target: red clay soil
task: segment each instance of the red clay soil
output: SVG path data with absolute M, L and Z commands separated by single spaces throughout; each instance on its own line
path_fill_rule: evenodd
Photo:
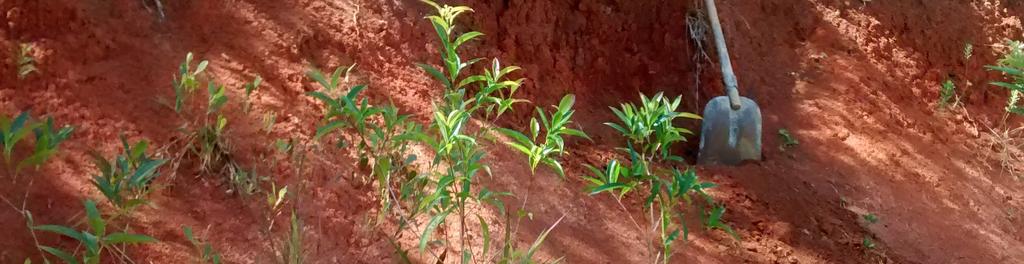
M 719 1 L 719 9 L 743 93 L 760 104 L 764 117 L 765 160 L 738 167 L 700 167 L 700 176 L 721 185 L 711 193 L 728 207 L 725 218 L 743 238 L 737 241 L 718 231 L 698 232 L 678 248 L 672 263 L 1023 263 L 1024 255 L 1024 184 L 1004 171 L 993 158 L 988 129 L 999 127 L 1005 92 L 984 83 L 999 77 L 981 67 L 996 60 L 996 44 L 1022 36 L 1022 1 L 851 1 L 805 0 L 745 1 Z M 0 0 L 0 48 L 11 51 L 18 43 L 35 42 L 40 72 L 20 82 L 6 59 L 0 75 L 0 111 L 7 116 L 28 109 L 77 128 L 51 163 L 25 175 L 35 178 L 28 205 L 38 223 L 77 225 L 83 198 L 101 199 L 88 180 L 95 170 L 86 153 L 94 149 L 109 156 L 119 150 L 118 134 L 166 146 L 175 139 L 181 120 L 160 101 L 172 97 L 171 79 L 187 51 L 211 61 L 210 73 L 217 82 L 233 87 L 232 98 L 239 98 L 241 84 L 259 73 L 266 80 L 255 96 L 254 114 L 245 115 L 238 107 L 229 107 L 229 139 L 238 160 L 247 166 L 261 166 L 260 156 L 272 153 L 270 143 L 279 138 L 310 139 L 322 109 L 304 93 L 318 87 L 303 74 L 311 66 L 330 68 L 358 63 L 354 83 L 368 83 L 374 101 L 391 101 L 423 123 L 440 88 L 412 64 L 437 61 L 434 33 L 422 17 L 432 10 L 414 0 L 165 1 L 165 20 L 143 6 L 151 1 L 55 0 Z M 544 170 L 532 177 L 523 158 L 501 146 L 489 147 L 494 178 L 486 181 L 489 188 L 529 195 L 527 208 L 535 214 L 516 239 L 528 242 L 564 214 L 565 220 L 555 228 L 540 251 L 547 258 L 565 257 L 567 263 L 644 263 L 650 259 L 645 242 L 612 197 L 586 195 L 583 163 L 603 164 L 621 140 L 604 123 L 614 118 L 607 107 L 659 91 L 685 97 L 684 109 L 697 112 L 710 97 L 721 93 L 716 64 L 701 54 L 714 54 L 707 41 L 700 49 L 690 37 L 685 19 L 701 7 L 681 1 L 459 0 L 477 10 L 462 19 L 460 26 L 489 34 L 464 52 L 521 66 L 527 82 L 521 95 L 539 105 L 550 105 L 567 92 L 577 94 L 577 122 L 595 141 L 571 142 L 566 181 Z M 154 236 L 162 242 L 128 249 L 139 263 L 188 263 L 194 255 L 179 229 L 186 224 L 223 253 L 228 263 L 273 263 L 270 243 L 260 234 L 259 198 L 251 202 L 224 192 L 220 177 L 182 168 L 175 177 L 162 177 L 152 199 L 160 207 L 143 209 L 133 218 L 133 230 Z M 306 254 L 311 263 L 396 263 L 393 247 L 368 220 L 375 216 L 374 188 L 352 180 L 353 154 L 344 150 L 313 153 L 308 172 L 268 171 L 279 184 L 306 182 L 305 201 L 299 212 L 305 219 Z M 0 210 L 0 263 L 15 263 L 38 254 L 19 214 L 7 208 Z M 967 110 L 937 110 L 938 84 L 948 78 L 957 81 Z M 781 150 L 776 130 L 789 130 L 801 144 Z M 73 241 L 42 233 L 41 243 L 74 249 Z M 270 135 L 258 131 L 265 112 L 279 116 Z M 7 196 L 23 194 L 24 186 L 5 184 L 0 190 Z M 520 111 L 503 125 L 520 126 L 530 111 Z M 427 262 L 432 258 L 413 249 L 414 261 Z M 964 44 L 973 43 L 973 57 L 963 59 Z M 871 225 L 861 218 L 866 214 L 876 214 L 878 222 Z M 874 237 L 875 249 L 863 247 L 864 237 Z M 640 200 L 627 198 L 627 207 L 640 208 Z M 692 158 L 694 144 L 678 149 Z M 398 241 L 412 249 L 414 237 Z

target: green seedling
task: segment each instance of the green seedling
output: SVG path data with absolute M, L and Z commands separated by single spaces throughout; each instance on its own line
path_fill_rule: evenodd
M 637 153 L 644 159 L 650 160 L 654 158 L 665 160 L 683 162 L 681 157 L 670 154 L 671 146 L 675 143 L 687 141 L 685 135 L 693 135 L 692 131 L 674 126 L 674 119 L 679 118 L 702 119 L 698 115 L 686 112 L 676 112 L 681 100 L 681 95 L 672 100 L 660 93 L 649 98 L 641 94 L 641 104 L 637 106 L 631 103 L 623 103 L 620 108 L 610 108 L 619 119 L 620 123 L 605 123 L 626 137 L 628 141 L 627 148 L 635 148 Z
M 217 253 L 210 243 L 204 243 L 198 240 L 194 235 L 191 227 L 183 226 L 183 232 L 185 237 L 193 246 L 196 252 L 197 256 L 196 263 L 202 263 L 221 264 L 221 255 Z
M 786 129 L 782 128 L 784 129 L 779 129 L 778 134 L 782 143 L 781 147 L 780 145 L 780 150 L 784 151 L 788 148 L 794 147 L 798 145 L 799 145 L 799 141 Z
M 97 153 L 91 153 L 97 166 L 101 173 L 93 177 L 93 183 L 113 206 L 119 210 L 118 215 L 127 215 L 134 211 L 137 207 L 150 204 L 149 200 L 145 197 L 152 191 L 151 183 L 160 174 L 156 171 L 167 161 L 162 159 L 154 159 L 146 154 L 149 143 L 143 140 L 131 145 L 123 135 L 121 139 L 124 151 L 113 159 L 109 161 Z
M 26 111 L 13 118 L 5 116 L 0 116 L 0 143 L 3 147 L 3 154 L 5 162 L 10 169 L 13 165 L 14 170 L 13 175 L 17 175 L 21 170 L 27 167 L 36 167 L 40 166 L 51 158 L 58 150 L 59 145 L 68 138 L 74 129 L 68 126 L 62 127 L 58 130 L 54 123 L 53 118 L 48 118 L 43 122 L 38 122 L 33 120 L 29 112 Z M 15 145 L 27 136 L 29 132 L 33 132 L 35 141 L 33 151 L 27 158 L 16 162 L 12 158 Z
M 33 130 L 35 137 L 35 146 L 34 151 L 31 155 L 20 162 L 17 166 L 16 170 L 20 170 L 26 167 L 36 167 L 40 166 L 51 158 L 58 150 L 59 145 L 68 138 L 74 130 L 71 126 L 65 126 L 57 130 L 52 117 L 48 117 L 45 122 L 38 124 Z
M 12 118 L 5 116 L 0 116 L 0 133 L 2 133 L 2 140 L 0 143 L 3 143 L 3 153 L 6 164 L 10 167 L 12 160 L 11 160 L 14 148 L 18 142 L 25 138 L 28 134 L 38 126 L 38 124 L 30 121 L 30 112 L 26 111 L 20 114 L 16 117 Z
M 179 67 L 179 74 L 174 78 L 173 83 L 175 94 L 175 104 L 174 108 L 176 112 L 181 113 L 183 105 L 190 95 L 198 89 L 199 85 L 197 77 L 200 73 L 204 72 L 208 65 L 208 61 L 204 60 L 197 65 L 195 70 L 191 69 L 193 59 L 193 55 L 190 51 L 186 56 L 185 60 Z
M 862 241 L 862 246 L 867 249 L 875 249 L 877 246 L 873 239 L 871 235 L 865 235 Z
M 629 166 L 613 159 L 602 169 L 587 164 L 593 175 L 585 178 L 591 183 L 590 194 L 595 195 L 607 192 L 619 200 L 627 194 L 639 188 L 646 188 L 648 193 L 643 207 L 651 214 L 650 229 L 641 228 L 633 216 L 629 215 L 639 230 L 656 230 L 661 243 L 657 246 L 649 245 L 652 250 L 658 249 L 656 253 L 652 252 L 653 262 L 669 263 L 672 253 L 672 245 L 679 240 L 688 240 L 689 231 L 684 216 L 685 210 L 676 206 L 681 205 L 693 205 L 699 210 L 705 228 L 722 230 L 735 238 L 739 238 L 732 228 L 721 220 L 726 208 L 715 203 L 705 191 L 716 186 L 712 183 L 701 182 L 692 168 L 684 171 L 674 168 L 669 170 L 661 169 L 656 165 L 663 161 L 683 162 L 682 158 L 671 153 L 672 144 L 686 141 L 686 136 L 694 134 L 688 129 L 676 127 L 673 121 L 678 118 L 701 119 L 696 114 L 676 111 L 681 101 L 681 97 L 670 99 L 659 93 L 649 98 L 641 93 L 641 102 L 639 106 L 629 103 L 624 103 L 618 108 L 611 108 L 620 123 L 605 123 L 624 136 L 627 141 L 625 148 L 619 148 L 629 155 Z M 697 198 L 703 199 L 703 203 L 694 203 Z
M 557 158 L 564 153 L 564 136 L 572 136 L 590 139 L 584 132 L 576 129 L 568 128 L 574 111 L 572 109 L 575 99 L 573 95 L 565 95 L 556 108 L 555 112 L 549 115 L 542 109 L 536 108 L 537 116 L 530 121 L 530 136 L 528 137 L 522 133 L 511 129 L 497 128 L 499 132 L 514 139 L 506 144 L 528 156 L 531 170 L 535 170 L 538 164 L 544 164 L 552 168 L 559 175 L 564 177 L 564 171 Z M 538 138 L 542 125 L 544 132 L 544 136 L 540 142 Z
M 1005 110 L 1009 113 L 1020 115 L 1024 115 L 1024 109 L 1019 105 L 1022 93 L 1024 93 L 1024 42 L 1018 41 L 1012 41 L 1008 43 L 1006 52 L 996 65 L 990 65 L 985 67 L 989 69 L 1001 72 L 1006 76 L 1006 81 L 996 82 L 990 84 L 1005 88 L 1009 90 L 1010 96 Z
M 938 104 L 939 108 L 950 108 L 955 107 L 958 103 L 954 101 L 956 94 L 956 87 L 955 83 L 951 80 L 947 79 L 946 81 L 941 84 L 939 95 L 940 95 Z
M 38 69 L 35 64 L 36 60 L 32 55 L 32 51 L 34 48 L 34 44 L 30 43 L 22 43 L 18 45 L 15 56 L 17 68 L 17 75 L 20 80 L 27 78 L 31 74 L 38 71 Z
M 228 158 L 230 156 L 227 144 L 224 135 L 228 120 L 220 111 L 228 101 L 228 97 L 226 94 L 225 87 L 209 82 L 208 89 L 207 110 L 201 121 L 200 126 L 193 131 L 188 132 L 193 140 L 188 147 L 200 158 L 200 167 L 205 171 L 210 172 L 214 171 L 218 168 L 235 169 L 235 167 Z
M 251 109 L 251 99 L 252 93 L 258 90 L 263 80 L 261 76 L 257 75 L 253 81 L 249 83 L 246 83 L 243 87 L 244 91 L 243 112 L 245 113 L 249 113 Z
M 870 213 L 862 216 L 865 221 L 870 224 L 874 224 L 878 222 L 879 220 L 879 218 L 875 215 L 871 213 Z
M 40 246 L 40 249 L 58 258 L 66 263 L 73 264 L 83 263 L 86 264 L 96 264 L 101 263 L 102 252 L 107 249 L 120 245 L 129 244 L 152 243 L 158 241 L 154 238 L 144 235 L 119 232 L 107 233 L 107 222 L 101 215 L 94 202 L 90 200 L 85 200 L 84 205 L 89 229 L 80 231 L 69 227 L 57 225 L 44 225 L 31 227 L 35 230 L 49 232 L 65 236 L 73 239 L 79 242 L 85 251 L 78 254 L 72 254 L 57 248 L 45 246 Z M 76 259 L 76 255 L 81 255 L 81 260 Z

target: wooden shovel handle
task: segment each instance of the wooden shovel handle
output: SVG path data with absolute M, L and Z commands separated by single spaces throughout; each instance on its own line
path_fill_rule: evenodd
M 726 44 L 714 0 L 705 0 L 705 2 L 714 37 L 725 87 L 727 96 L 729 97 L 731 108 L 738 111 L 741 107 L 740 96 L 738 90 L 738 82 L 734 73 Z

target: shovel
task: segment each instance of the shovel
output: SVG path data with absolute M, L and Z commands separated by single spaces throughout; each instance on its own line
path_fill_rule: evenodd
M 762 119 L 759 107 L 753 100 L 739 95 L 737 79 L 733 71 L 731 63 L 715 5 L 714 0 L 705 0 L 719 58 L 725 88 L 726 96 L 719 96 L 711 99 L 704 109 L 700 146 L 698 157 L 698 164 L 709 165 L 719 164 L 724 165 L 736 165 L 746 160 L 761 160 L 762 138 Z

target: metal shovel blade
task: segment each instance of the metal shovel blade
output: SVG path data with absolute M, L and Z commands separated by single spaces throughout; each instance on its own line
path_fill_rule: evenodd
M 761 160 L 762 140 L 762 119 L 759 107 L 753 100 L 745 97 L 740 97 L 741 107 L 737 110 L 732 110 L 728 96 L 714 97 L 706 106 L 703 115 L 700 146 L 698 157 L 698 164 L 709 165 L 719 164 L 724 165 L 736 165 L 746 160 Z

